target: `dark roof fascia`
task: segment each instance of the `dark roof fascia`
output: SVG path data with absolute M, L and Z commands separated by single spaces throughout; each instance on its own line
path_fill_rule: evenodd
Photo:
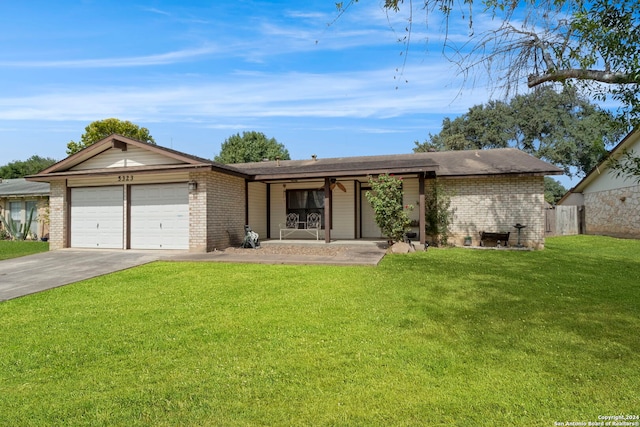
M 309 173 L 310 172 L 278 173 L 268 173 L 252 175 L 249 178 L 250 181 L 264 181 L 277 180 L 315 178 L 342 178 L 359 177 L 386 174 L 395 174 L 399 175 L 410 174 L 433 174 L 437 168 L 390 168 L 386 169 L 376 168 L 374 169 L 365 169 L 356 171 L 350 170 L 329 171 L 323 172 L 322 171 Z
M 554 171 L 544 171 L 522 172 L 500 172 L 494 173 L 472 174 L 457 174 L 443 175 L 437 176 L 443 178 L 453 178 L 457 179 L 466 178 L 472 178 L 495 177 L 541 177 L 553 175 L 561 175 L 565 172 L 561 171 Z

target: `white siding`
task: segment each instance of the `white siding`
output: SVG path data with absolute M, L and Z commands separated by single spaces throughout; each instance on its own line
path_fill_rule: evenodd
M 189 174 L 186 172 L 179 172 L 177 173 L 147 174 L 127 174 L 119 176 L 99 176 L 88 178 L 72 178 L 67 181 L 67 186 L 70 187 L 91 186 L 120 185 L 128 185 L 162 183 L 166 183 L 185 182 L 189 180 Z
M 333 218 L 331 234 L 332 239 L 355 239 L 354 218 L 355 207 L 354 190 L 354 181 L 338 180 L 345 186 L 346 192 L 344 192 L 336 186 L 333 191 Z
M 411 220 L 419 221 L 419 182 L 418 178 L 403 178 L 403 205 L 408 206 L 408 205 L 413 206 L 413 211 L 408 211 L 408 215 Z
M 70 169 L 72 170 L 83 170 L 127 167 L 157 165 L 180 164 L 181 162 L 158 153 L 153 152 L 129 145 L 126 151 L 118 149 L 112 148 L 103 152 L 92 158 Z
M 281 184 L 271 184 L 270 197 L 270 235 L 273 240 L 279 238 L 279 224 L 284 224 L 286 215 L 286 187 Z M 287 186 L 293 186 L 291 183 Z
M 250 182 L 248 185 L 248 204 L 249 208 L 248 223 L 251 227 L 253 231 L 257 232 L 260 236 L 260 238 L 266 238 L 267 234 L 267 184 L 256 182 Z
M 598 174 L 594 180 L 584 189 L 583 194 L 594 193 L 630 187 L 636 186 L 635 180 L 623 177 L 616 177 L 615 174 L 609 173 L 609 168 L 603 167 L 593 172 L 594 174 Z M 635 153 L 640 152 L 640 139 L 627 148 Z

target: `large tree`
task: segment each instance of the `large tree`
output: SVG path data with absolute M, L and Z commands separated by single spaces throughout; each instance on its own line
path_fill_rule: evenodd
M 227 164 L 236 163 L 258 162 L 265 159 L 274 160 L 277 158 L 281 160 L 290 160 L 289 152 L 283 144 L 279 143 L 273 138 L 267 138 L 263 133 L 254 131 L 243 132 L 242 136 L 238 133 L 225 140 L 221 147 L 220 154 L 215 156 L 214 161 Z
M 575 86 L 595 101 L 610 99 L 618 103 L 617 114 L 620 121 L 630 127 L 640 127 L 640 2 L 636 0 L 427 0 L 385 0 L 383 6 L 389 14 L 406 14 L 405 37 L 398 38 L 408 53 L 414 22 L 431 23 L 434 13 L 445 20 L 445 33 L 444 51 L 449 59 L 458 65 L 465 77 L 479 71 L 508 94 L 515 92 L 525 83 L 530 89 L 549 83 Z M 458 19 L 465 21 L 469 29 L 469 42 L 460 44 L 448 36 L 451 25 Z M 478 14 L 491 18 L 496 25 L 480 32 L 474 21 Z M 359 0 L 335 3 L 341 14 Z M 638 154 L 627 154 L 627 163 L 640 164 Z M 640 171 L 634 168 L 622 172 L 628 176 L 640 178 Z M 418 8 L 424 19 L 414 18 L 414 7 Z
M 156 144 L 148 129 L 137 125 L 129 121 L 124 121 L 114 118 L 109 118 L 102 120 L 94 121 L 84 128 L 86 133 L 82 134 L 79 142 L 71 141 L 67 144 L 67 154 L 71 155 L 112 134 L 118 134 L 148 143 Z
M 491 101 L 484 105 L 477 105 L 470 108 L 468 112 L 454 119 L 444 118 L 442 131 L 422 143 L 417 142 L 414 151 L 479 149 L 509 147 L 515 147 L 544 160 L 563 168 L 567 175 L 584 175 L 606 156 L 608 150 L 622 135 L 623 131 L 613 115 L 599 108 L 569 88 L 559 93 L 548 87 L 538 89 L 528 94 L 515 96 L 510 102 Z
M 640 98 L 638 92 L 640 81 L 640 2 L 633 0 L 429 0 L 408 1 L 400 0 L 385 0 L 383 6 L 387 13 L 404 14 L 407 24 L 404 29 L 408 35 L 398 39 L 408 47 L 414 22 L 431 23 L 438 15 L 445 20 L 445 50 L 463 73 L 478 69 L 493 76 L 496 81 L 513 90 L 525 82 L 531 88 L 549 82 L 564 83 L 584 86 L 592 96 L 601 98 L 609 96 L 621 102 L 624 109 L 636 122 L 640 124 Z M 447 35 L 456 20 L 463 20 L 469 27 L 469 42 L 461 45 Z M 495 24 L 488 29 L 478 31 L 477 18 L 479 14 L 492 19 Z M 341 14 L 359 0 L 335 3 Z M 425 15 L 425 19 L 414 18 L 414 8 Z
M 37 155 L 34 155 L 24 161 L 14 161 L 0 167 L 0 178 L 8 179 L 17 178 L 21 178 L 25 176 L 35 174 L 56 163 L 55 159 L 46 157 L 42 157 Z

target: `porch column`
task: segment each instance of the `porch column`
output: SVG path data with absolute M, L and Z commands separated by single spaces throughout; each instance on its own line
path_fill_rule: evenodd
M 425 181 L 424 172 L 419 175 L 419 228 L 420 244 L 423 248 L 426 241 L 425 231 L 426 227 L 425 217 L 426 211 L 425 200 Z
M 324 213 L 325 243 L 330 243 L 331 239 L 330 231 L 331 227 L 331 211 L 330 200 L 331 202 L 330 194 L 331 190 L 330 185 L 330 178 L 326 177 L 324 185 Z

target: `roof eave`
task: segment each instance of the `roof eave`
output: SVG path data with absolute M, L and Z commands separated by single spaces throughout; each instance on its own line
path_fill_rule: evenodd
M 582 193 L 587 186 L 595 179 L 608 169 L 607 163 L 611 157 L 621 156 L 625 149 L 635 143 L 640 137 L 640 129 L 634 129 L 628 134 L 610 151 L 608 156 L 594 167 L 589 173 L 570 190 L 566 193 Z
M 266 173 L 251 175 L 249 179 L 253 181 L 263 181 L 274 180 L 293 179 L 316 178 L 333 178 L 340 177 L 344 178 L 351 177 L 359 177 L 372 175 L 391 174 L 395 174 L 399 175 L 406 174 L 435 173 L 438 167 L 423 167 L 421 168 L 411 168 L 365 169 L 356 171 L 352 170 L 327 171 L 305 172 L 299 172 L 289 173 L 285 172 L 279 173 Z

